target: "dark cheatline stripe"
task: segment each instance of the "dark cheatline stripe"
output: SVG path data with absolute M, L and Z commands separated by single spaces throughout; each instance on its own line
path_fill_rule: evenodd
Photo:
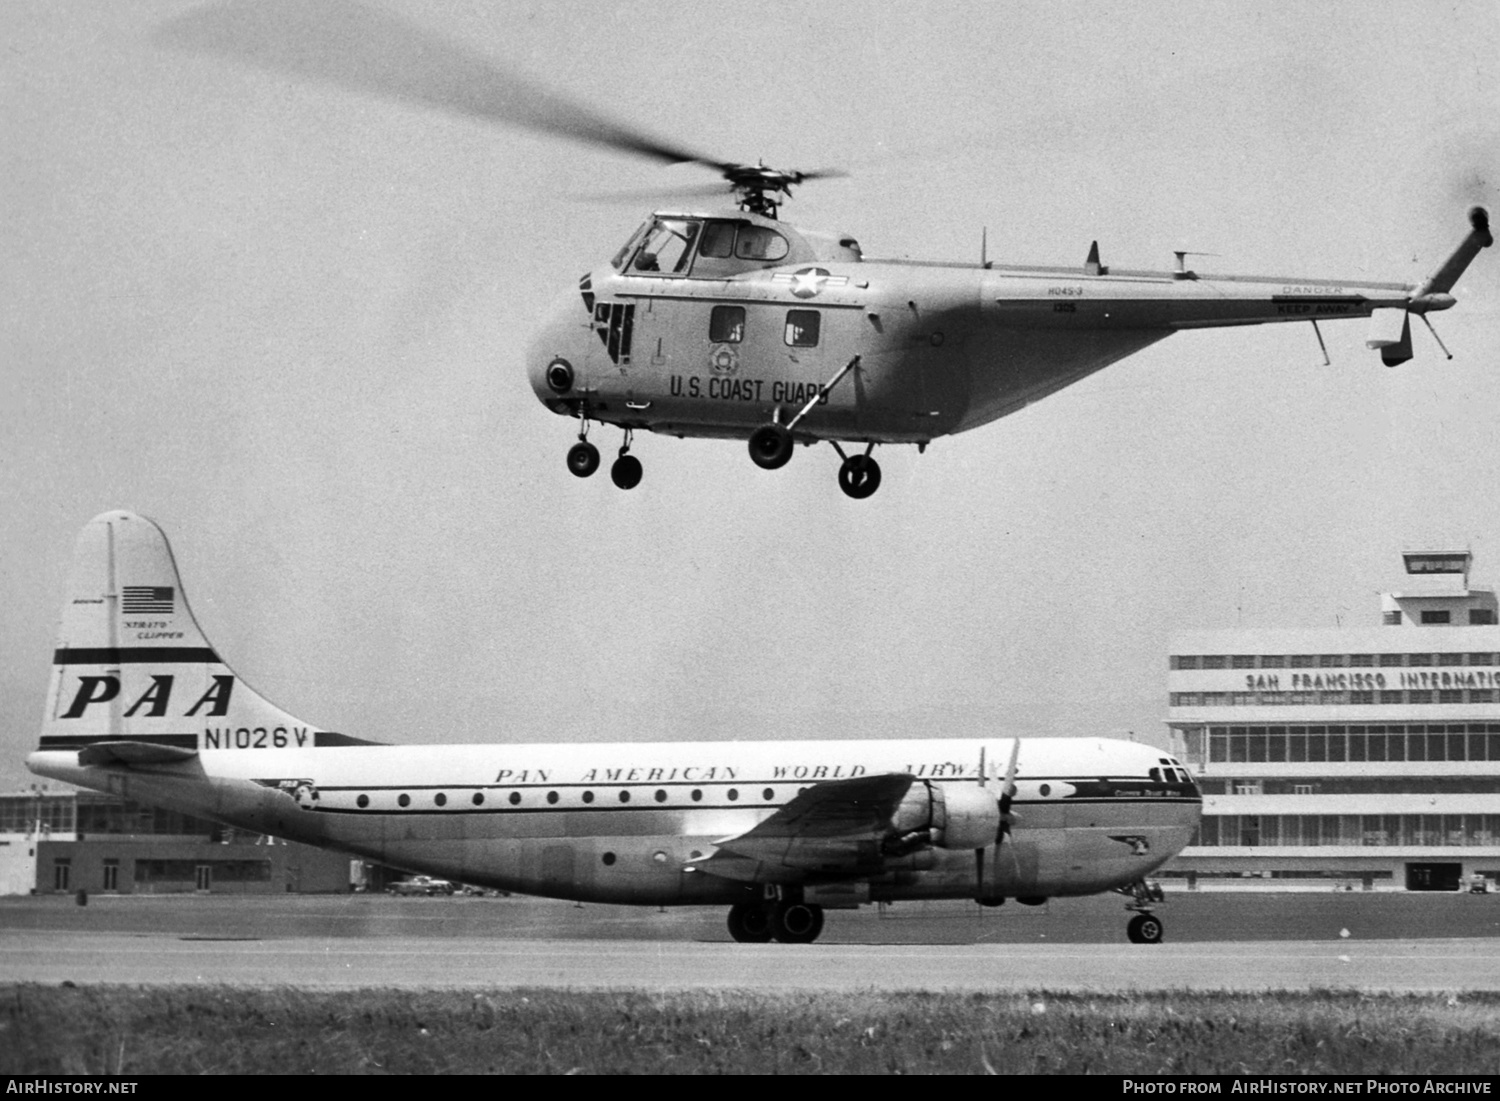
M 381 746 L 387 743 L 377 742 L 335 732 L 325 731 L 315 731 L 314 736 L 314 748 L 352 747 L 359 746 Z
M 197 735 L 193 733 L 180 734 L 138 735 L 45 735 L 40 738 L 39 750 L 70 750 L 103 743 L 129 742 L 168 746 L 189 749 L 197 749 Z
M 154 647 L 141 646 L 113 648 L 65 648 L 56 650 L 54 654 L 54 665 L 99 665 L 169 663 L 219 663 L 220 659 L 212 649 L 204 647 Z
M 1286 295 L 1272 294 L 1269 299 L 1275 304 L 1295 303 L 1315 305 L 1324 304 L 1362 304 L 1366 299 L 1361 295 Z

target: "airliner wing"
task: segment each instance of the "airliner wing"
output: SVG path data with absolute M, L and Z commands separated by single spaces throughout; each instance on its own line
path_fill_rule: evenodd
M 908 774 L 888 774 L 823 782 L 811 786 L 752 829 L 717 842 L 717 852 L 694 865 L 699 871 L 732 879 L 771 882 L 802 880 L 810 874 L 837 878 L 868 874 L 882 869 L 880 845 L 892 817 L 915 778 Z

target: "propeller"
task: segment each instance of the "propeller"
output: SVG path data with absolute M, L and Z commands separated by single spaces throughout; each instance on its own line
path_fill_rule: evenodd
M 645 157 L 665 164 L 694 163 L 720 173 L 747 209 L 775 217 L 777 193 L 790 196 L 790 188 L 805 181 L 844 175 L 839 170 L 786 171 L 725 161 L 653 135 L 508 72 L 481 53 L 391 15 L 348 0 L 229 0 L 166 22 L 153 37 L 159 45 L 192 53 L 218 56 L 256 68 L 420 106 L 487 123 L 514 126 Z
M 1004 781 L 997 799 L 1000 817 L 995 839 L 998 863 L 1000 845 L 1005 837 L 1011 833 L 1014 817 L 1011 808 L 1017 789 L 1015 781 L 1017 773 L 1020 742 L 1018 737 L 1014 742 Z M 984 901 L 984 876 L 985 848 L 977 848 L 975 852 L 976 862 L 976 896 L 979 900 Z M 986 763 L 985 747 L 981 747 L 978 782 L 986 790 L 992 790 L 995 777 Z

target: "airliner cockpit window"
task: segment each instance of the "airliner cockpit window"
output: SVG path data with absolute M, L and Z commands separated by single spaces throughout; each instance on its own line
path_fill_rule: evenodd
M 632 273 L 673 275 L 687 275 L 701 223 L 692 219 L 655 219 L 636 253 L 630 268 Z

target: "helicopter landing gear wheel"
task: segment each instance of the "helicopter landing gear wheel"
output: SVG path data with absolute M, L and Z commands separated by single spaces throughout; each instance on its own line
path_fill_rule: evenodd
M 802 902 L 780 902 L 771 910 L 770 919 L 772 934 L 779 943 L 790 944 L 809 944 L 816 940 L 823 928 L 824 916 L 822 907 Z
M 846 458 L 839 468 L 838 477 L 840 487 L 845 494 L 854 499 L 864 499 L 870 497 L 879 487 L 881 480 L 881 471 L 877 462 L 869 454 L 858 454 Z
M 596 472 L 600 464 L 600 457 L 597 447 L 585 441 L 580 441 L 571 447 L 567 454 L 567 465 L 570 472 L 578 478 L 587 478 Z
M 1152 913 L 1138 913 L 1127 925 L 1127 935 L 1130 942 L 1140 944 L 1156 944 L 1161 942 L 1163 934 L 1163 926 L 1161 921 Z
M 617 457 L 611 468 L 611 479 L 618 488 L 626 490 L 632 489 L 640 483 L 642 476 L 642 463 L 629 453 L 633 438 L 633 429 L 627 427 L 624 431 L 624 438 Z
M 751 903 L 739 903 L 730 908 L 727 922 L 729 931 L 735 941 L 743 943 L 766 943 L 772 939 L 772 924 L 770 908 L 762 905 Z
M 642 477 L 642 465 L 638 459 L 628 454 L 621 454 L 611 466 L 611 479 L 618 488 L 628 490 L 638 485 Z
M 756 429 L 749 439 L 749 452 L 754 463 L 763 469 L 772 470 L 780 468 L 788 462 L 793 452 L 794 442 L 790 432 L 779 424 L 769 424 Z

